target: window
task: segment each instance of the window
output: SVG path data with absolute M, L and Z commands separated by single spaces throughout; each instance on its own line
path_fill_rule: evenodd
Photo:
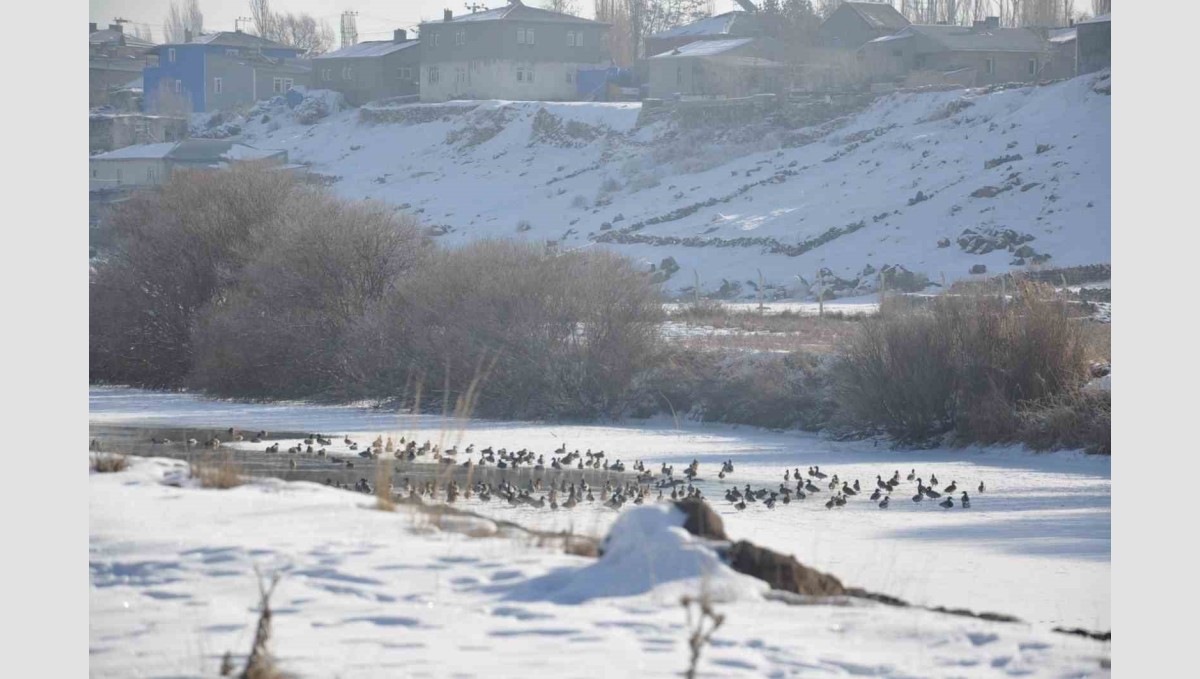
M 239 55 L 239 50 L 235 48 L 226 48 L 225 51 L 225 55 L 235 57 Z
M 1028 68 L 1029 75 L 1036 75 L 1038 63 L 1036 58 L 1029 59 Z
M 463 31 L 459 31 L 455 33 L 455 45 L 466 45 L 466 34 L 465 30 Z
M 404 81 L 411 81 L 414 75 L 412 67 L 408 66 L 399 67 L 399 78 Z
M 293 87 L 294 81 L 292 78 L 286 78 L 274 77 L 272 83 L 272 92 L 278 94 L 285 93 Z
M 526 31 L 522 26 L 517 29 L 517 44 L 526 44 Z
M 168 62 L 175 63 L 176 59 L 176 52 L 175 48 L 168 48 Z
M 526 41 L 526 44 L 533 45 L 535 41 L 534 40 L 534 28 L 527 28 L 525 37 Z
M 213 77 L 213 94 L 222 94 L 222 77 Z
M 575 33 L 572 31 L 568 31 L 566 35 L 567 43 L 567 47 L 575 47 Z
M 567 84 L 574 84 L 575 80 L 574 73 L 568 71 L 566 74 L 566 80 Z
M 435 47 L 439 45 L 440 41 L 440 34 L 436 32 L 433 36 L 433 44 Z
M 516 78 L 518 82 L 524 82 L 524 75 L 525 69 L 522 67 L 517 67 L 516 72 Z
M 438 67 L 434 66 L 429 66 L 427 73 L 427 79 L 429 83 L 436 83 L 440 81 L 440 76 Z
M 987 74 L 991 75 L 995 75 L 995 60 L 992 58 L 986 58 L 986 70 Z
M 321 77 L 323 81 L 328 81 L 332 80 L 332 69 L 322 69 L 321 73 Z
M 456 83 L 466 83 L 468 79 L 467 78 L 466 67 L 456 67 L 455 71 Z
M 174 92 L 178 94 L 182 92 L 182 87 L 181 80 L 176 79 L 174 82 Z
M 347 66 L 342 68 L 342 80 L 354 80 L 353 66 Z
M 583 39 L 584 33 L 581 31 L 575 33 L 575 47 L 583 47 L 584 43 Z
M 294 84 L 294 79 L 290 78 L 285 78 L 283 82 L 284 88 L 285 91 L 289 91 L 293 88 Z

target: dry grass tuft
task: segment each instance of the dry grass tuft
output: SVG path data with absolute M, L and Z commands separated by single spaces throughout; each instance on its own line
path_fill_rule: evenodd
M 129 462 L 127 456 L 116 454 L 108 454 L 96 453 L 91 455 L 90 460 L 90 468 L 92 472 L 99 473 L 111 473 L 123 471 L 127 469 Z
M 240 486 L 244 483 L 244 470 L 242 466 L 234 461 L 232 454 L 227 451 L 222 451 L 219 455 L 206 457 L 189 465 L 190 477 L 199 481 L 202 488 L 215 489 L 228 489 Z

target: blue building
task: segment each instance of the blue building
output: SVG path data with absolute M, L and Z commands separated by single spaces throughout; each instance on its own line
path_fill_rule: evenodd
M 191 41 L 158 45 L 150 50 L 150 62 L 143 71 L 144 107 L 149 112 L 204 112 L 226 109 L 285 94 L 295 85 L 308 83 L 312 66 L 299 58 L 303 50 L 239 31 L 202 35 Z

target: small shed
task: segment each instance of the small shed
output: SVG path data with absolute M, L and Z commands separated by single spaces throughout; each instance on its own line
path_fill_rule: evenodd
M 260 149 L 232 140 L 188 139 L 183 141 L 133 145 L 93 156 L 89 159 L 90 171 L 90 189 L 95 190 L 156 186 L 168 181 L 174 171 L 180 169 L 219 169 L 235 163 L 259 161 L 275 166 L 287 164 L 287 152 L 283 150 Z
M 786 66 L 779 60 L 784 47 L 771 38 L 740 38 L 728 40 L 697 41 L 647 59 L 648 68 L 649 96 L 655 98 L 690 97 L 728 98 L 764 93 L 778 93 L 783 91 Z
M 747 37 L 759 37 L 767 34 L 759 14 L 743 11 L 732 11 L 717 15 L 703 18 L 653 34 L 645 38 L 645 57 L 649 58 L 697 41 L 706 40 L 726 40 Z
M 919 73 L 934 77 L 940 74 L 955 73 L 954 83 L 980 85 L 1008 82 L 1034 82 L 1045 78 L 1044 70 L 1051 60 L 1050 43 L 1030 29 L 1000 27 L 998 18 L 993 17 L 969 27 L 945 25 L 911 25 L 892 35 L 875 39 L 859 48 L 862 59 L 873 81 L 898 81 Z M 964 79 L 962 69 L 970 69 L 975 75 Z

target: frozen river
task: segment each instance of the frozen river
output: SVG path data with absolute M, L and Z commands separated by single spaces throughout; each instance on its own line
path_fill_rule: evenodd
M 920 603 L 1013 614 L 1035 624 L 1110 629 L 1111 522 L 1111 459 L 1073 453 L 1035 454 L 1013 448 L 893 450 L 867 442 L 834 442 L 809 434 L 659 420 L 623 425 L 571 425 L 473 420 L 461 423 L 431 416 L 416 417 L 362 407 L 237 403 L 121 388 L 93 387 L 90 391 L 90 420 L 97 431 L 116 426 L 318 432 L 334 436 L 339 443 L 329 450 L 353 455 L 339 442 L 345 434 L 364 443 L 378 435 L 514 450 L 524 448 L 549 456 L 556 448 L 604 450 L 609 459 L 642 460 L 655 472 L 661 462 L 675 465 L 676 473 L 694 459 L 700 461 L 701 488 L 724 519 L 729 535 L 793 554 L 802 562 L 837 575 L 843 582 Z M 758 503 L 739 513 L 723 497 L 727 484 L 777 487 L 786 469 L 813 465 L 849 481 L 860 479 L 864 493 L 840 510 L 825 509 L 828 491 L 770 510 Z M 555 511 L 467 501 L 468 509 L 535 527 L 602 534 L 617 514 L 596 504 Z M 972 508 L 945 510 L 930 501 L 912 503 L 913 483 L 899 486 L 887 511 L 864 498 L 875 486 L 876 475 L 907 474 L 913 469 L 926 480 L 935 473 L 943 486 L 952 481 L 972 493 Z M 736 472 L 723 482 L 715 477 L 721 461 L 732 458 Z M 286 448 L 296 440 L 268 438 Z M 987 492 L 974 492 L 982 480 Z M 262 447 L 244 442 L 242 450 Z

